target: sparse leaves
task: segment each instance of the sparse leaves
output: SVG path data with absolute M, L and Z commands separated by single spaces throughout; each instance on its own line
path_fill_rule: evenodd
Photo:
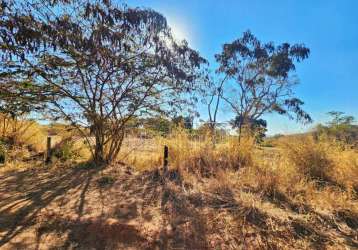
M 39 3 L 33 0 L 24 2 L 12 2 L 11 7 L 2 13 L 0 21 L 0 40 L 5 45 L 0 48 L 3 59 L 2 65 L 12 64 L 15 68 L 3 67 L 0 73 L 5 74 L 17 70 L 17 77 L 31 76 L 31 80 L 37 86 L 51 90 L 53 98 L 46 101 L 54 117 L 69 121 L 82 131 L 84 136 L 89 137 L 85 129 L 89 127 L 96 140 L 94 157 L 101 161 L 111 162 L 120 150 L 126 124 L 132 117 L 140 113 L 168 113 L 177 110 L 184 105 L 189 106 L 194 99 L 187 98 L 188 94 L 195 90 L 200 66 L 205 60 L 185 42 L 177 43 L 173 38 L 165 18 L 161 14 L 149 9 L 112 6 L 109 1 L 72 1 L 43 1 Z M 12 85 L 17 88 L 18 84 Z
M 241 38 L 236 40 L 231 43 L 224 44 L 222 52 L 216 55 L 216 59 L 219 64 L 218 73 L 223 74 L 229 79 L 224 87 L 226 90 L 222 97 L 237 115 L 242 118 L 238 127 L 241 128 L 241 125 L 260 118 L 263 114 L 274 112 L 285 115 L 293 119 L 294 115 L 298 121 L 305 122 L 312 122 L 311 118 L 301 107 L 304 103 L 299 99 L 294 97 L 292 89 L 297 82 L 296 78 L 292 74 L 295 70 L 295 64 L 309 57 L 309 49 L 300 44 L 291 45 L 286 43 L 276 46 L 271 42 L 267 43 L 261 43 L 250 31 L 246 31 Z

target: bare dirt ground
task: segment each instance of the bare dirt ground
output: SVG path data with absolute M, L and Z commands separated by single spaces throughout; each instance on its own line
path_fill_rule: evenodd
M 101 249 L 112 248 L 109 244 L 120 248 L 134 246 L 144 248 L 152 244 L 151 239 L 147 238 L 151 230 L 157 230 L 151 225 L 160 225 L 159 221 L 155 223 L 148 223 L 152 218 L 151 214 L 156 212 L 154 208 L 161 208 L 155 203 L 160 202 L 160 194 L 159 185 L 152 181 L 150 175 L 135 175 L 129 171 L 125 173 L 109 188 L 100 186 L 97 180 L 102 177 L 98 170 L 69 169 L 58 171 L 47 171 L 43 169 L 27 170 L 0 175 L 0 186 L 0 243 L 1 249 L 34 249 L 79 248 L 86 249 L 90 248 Z
M 127 167 L 119 165 L 105 170 L 80 168 L 54 169 L 39 168 L 0 173 L 0 249 L 278 249 L 287 248 L 302 249 L 306 248 L 317 249 L 358 249 L 357 223 L 354 218 L 341 216 L 333 219 L 310 210 L 310 208 L 300 209 L 282 194 L 279 203 L 269 197 L 258 209 L 245 201 L 246 196 L 255 196 L 255 190 L 236 190 L 219 189 L 210 193 L 191 190 L 190 185 L 184 182 L 177 172 L 171 171 L 167 182 L 163 183 L 158 171 L 137 172 Z M 113 183 L 103 181 L 109 174 L 116 177 Z

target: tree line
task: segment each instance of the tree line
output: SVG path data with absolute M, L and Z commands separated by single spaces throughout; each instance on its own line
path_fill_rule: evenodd
M 191 48 L 185 40 L 181 41 L 176 40 L 164 16 L 152 9 L 138 8 L 115 4 L 108 0 L 2 0 L 0 8 L 0 51 L 1 55 L 0 78 L 0 111 L 13 119 L 25 114 L 36 112 L 53 121 L 64 121 L 76 128 L 87 141 L 90 136 L 95 138 L 95 144 L 91 151 L 94 160 L 99 164 L 112 162 L 120 152 L 126 130 L 135 116 L 149 119 L 156 116 L 174 117 L 180 114 L 196 114 L 195 108 L 198 101 L 202 100 L 207 106 L 209 117 L 207 123 L 214 136 L 220 105 L 226 105 L 234 113 L 233 126 L 238 128 L 240 138 L 244 128 L 266 127 L 266 122 L 262 118 L 263 114 L 274 113 L 284 115 L 301 122 L 312 122 L 311 117 L 302 109 L 303 101 L 294 96 L 293 87 L 299 83 L 295 73 L 296 64 L 308 58 L 310 51 L 305 45 L 284 43 L 276 45 L 272 42 L 264 43 L 260 41 L 249 31 L 244 32 L 242 37 L 223 45 L 221 52 L 215 55 L 218 68 L 211 68 L 207 60 L 197 51 Z

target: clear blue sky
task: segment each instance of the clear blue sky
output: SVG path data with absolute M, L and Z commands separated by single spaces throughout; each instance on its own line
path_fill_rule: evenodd
M 300 84 L 295 90 L 296 95 L 305 102 L 305 108 L 312 116 L 316 123 L 327 121 L 326 113 L 333 110 L 342 111 L 358 118 L 358 0 L 274 0 L 270 1 L 262 0 L 227 0 L 223 1 L 211 0 L 147 0 L 143 1 L 131 0 L 126 2 L 131 6 L 149 7 L 163 14 L 179 38 L 186 38 L 191 46 L 199 51 L 214 67 L 214 54 L 220 52 L 223 43 L 232 41 L 241 36 L 244 31 L 250 29 L 261 41 L 273 41 L 277 43 L 287 42 L 292 43 L 303 43 L 311 49 L 310 58 L 297 66 L 297 74 L 300 80 Z M 292 133 L 304 131 L 313 126 L 304 127 L 279 115 L 269 115 L 265 117 L 268 121 L 269 134 L 282 133 Z M 233 115 L 226 111 L 220 113 L 220 120 L 232 119 Z M 198 107 L 204 120 L 206 117 L 206 112 L 204 107 Z

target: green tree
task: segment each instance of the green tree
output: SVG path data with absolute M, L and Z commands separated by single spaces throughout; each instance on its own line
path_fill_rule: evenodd
M 42 1 L 29 0 L 3 2 L 0 13 L 0 38 L 2 59 L 0 73 L 10 75 L 15 87 L 27 81 L 51 91 L 51 99 L 47 102 L 52 118 L 68 121 L 77 128 L 90 144 L 88 129 L 90 127 L 95 140 L 95 145 L 91 150 L 95 161 L 99 163 L 111 163 L 120 151 L 128 122 L 133 117 L 143 114 L 166 113 L 175 112 L 184 105 L 193 104 L 193 99 L 187 98 L 188 94 L 195 90 L 200 67 L 205 60 L 184 41 L 179 43 L 174 39 L 165 18 L 154 10 L 112 5 L 109 1 L 78 1 L 72 0 L 54 1 L 46 0 Z
M 144 127 L 147 129 L 149 129 L 158 133 L 161 135 L 168 135 L 170 132 L 173 125 L 173 124 L 170 120 L 166 118 L 161 116 L 156 116 L 158 117 L 151 117 L 144 120 Z
M 240 119 L 238 126 L 240 133 L 243 125 L 248 121 L 260 119 L 264 114 L 274 112 L 282 115 L 286 115 L 293 120 L 294 116 L 298 121 L 307 122 L 312 122 L 311 118 L 301 107 L 304 103 L 299 99 L 294 97 L 293 88 L 298 82 L 293 74 L 297 63 L 307 58 L 310 50 L 303 45 L 297 44 L 291 45 L 286 43 L 276 46 L 271 42 L 267 43 L 261 43 L 250 31 L 246 31 L 242 37 L 230 43 L 224 44 L 222 52 L 216 55 L 216 59 L 219 65 L 217 73 L 223 74 L 226 80 L 222 97 Z
M 350 145 L 354 145 L 358 146 L 358 127 L 355 123 L 355 119 L 353 116 L 347 115 L 343 112 L 337 111 L 332 111 L 327 114 L 331 116 L 331 120 L 325 125 L 319 124 L 316 130 L 316 135 L 320 136 L 324 135 L 331 139 L 337 140 Z
M 183 127 L 184 128 L 190 130 L 192 130 L 194 126 L 194 122 L 193 124 L 194 118 L 191 116 L 183 116 L 179 115 L 181 116 L 175 116 L 172 120 L 172 121 L 174 124 L 174 125 Z
M 262 119 L 246 119 L 244 123 L 243 119 L 245 118 L 238 116 L 236 116 L 231 122 L 232 127 L 235 128 L 239 128 L 241 125 L 241 131 L 243 127 L 251 137 L 252 135 L 255 139 L 256 143 L 262 143 L 266 135 L 265 134 L 267 131 L 267 124 L 266 120 Z

